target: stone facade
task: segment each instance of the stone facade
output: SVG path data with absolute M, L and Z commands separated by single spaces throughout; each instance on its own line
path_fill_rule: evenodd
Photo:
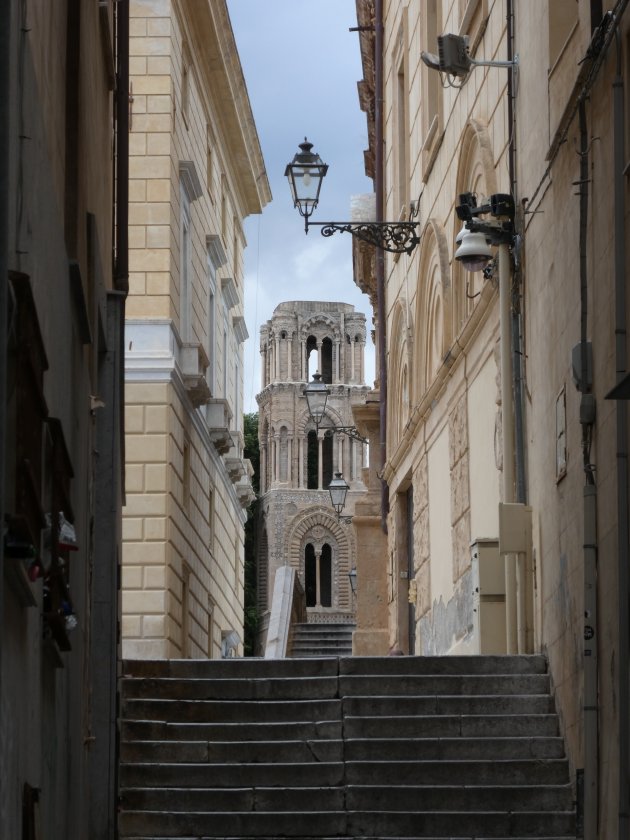
M 622 109 L 627 105 L 629 17 L 625 2 L 603 4 L 562 0 L 537 3 L 435 0 L 419 3 L 397 0 L 383 5 L 384 164 L 377 172 L 375 106 L 380 80 L 375 77 L 375 2 L 357 0 L 364 77 L 358 88 L 369 126 L 366 172 L 384 185 L 383 218 L 395 219 L 418 198 L 423 241 L 411 256 L 386 256 L 382 281 L 364 246 L 355 245 L 355 281 L 376 300 L 380 281 L 384 298 L 382 327 L 387 347 L 387 449 L 383 473 L 389 489 L 388 547 L 382 561 L 393 584 L 382 579 L 377 601 L 390 600 L 386 626 L 390 642 L 409 652 L 444 654 L 480 652 L 478 583 L 485 549 L 496 545 L 505 565 L 504 590 L 493 593 L 494 603 L 505 597 L 505 622 L 496 622 L 493 642 L 507 651 L 544 651 L 548 656 L 573 772 L 586 768 L 586 836 L 611 837 L 627 833 L 629 748 L 618 715 L 627 702 L 627 582 L 624 577 L 628 514 L 623 457 L 628 445 L 623 406 L 604 398 L 627 369 L 624 292 L 627 263 L 623 243 L 627 235 L 627 132 Z M 516 204 L 515 229 L 520 238 L 511 248 L 507 294 L 503 299 L 497 263 L 486 273 L 466 274 L 454 257 L 461 224 L 454 211 L 461 193 L 476 192 L 480 203 L 495 193 L 512 193 Z M 420 51 L 437 54 L 437 36 L 448 33 L 467 35 L 470 55 L 477 60 L 504 60 L 518 53 L 518 74 L 504 67 L 476 67 L 463 79 L 439 74 L 422 61 Z M 502 381 L 502 349 L 510 349 L 513 380 Z M 525 534 L 518 554 L 512 554 L 516 532 Z M 507 300 L 508 318 L 501 324 L 500 301 Z M 589 722 L 597 703 L 598 730 Z M 359 604 L 358 614 L 369 614 L 369 604 Z
M 260 212 L 271 196 L 225 2 L 131 2 L 130 39 L 131 84 L 133 93 L 130 142 L 130 292 L 126 324 L 127 503 L 124 511 L 123 650 L 124 657 L 217 657 L 242 650 L 245 509 L 252 498 L 250 462 L 243 458 L 242 342 L 247 338 L 243 315 L 243 217 Z
M 116 164 L 115 148 L 124 157 L 126 128 L 116 121 L 115 83 L 126 97 L 125 3 L 43 3 L 11 1 L 3 6 L 0 69 L 3 114 L 0 143 L 0 347 L 0 459 L 2 467 L 0 574 L 0 837 L 9 838 L 45 836 L 51 840 L 86 837 L 114 840 L 118 790 L 116 784 L 119 573 L 123 487 L 121 386 L 123 370 L 122 331 L 126 286 L 126 247 L 112 219 L 125 226 L 125 178 Z
M 264 634 L 276 570 L 283 565 L 292 564 L 306 593 L 308 621 L 320 622 L 352 621 L 355 607 L 347 573 L 356 566 L 356 544 L 352 526 L 337 520 L 327 488 L 334 473 L 342 472 L 350 487 L 343 515 L 352 515 L 357 498 L 364 494 L 365 444 L 346 434 L 326 435 L 326 427 L 353 426 L 352 406 L 363 402 L 368 389 L 364 383 L 365 316 L 344 303 L 291 301 L 277 305 L 270 321 L 261 328 L 262 391 L 257 395 L 259 418 L 261 510 L 258 567 L 258 596 Z M 325 416 L 317 432 L 302 391 L 317 370 L 330 389 Z

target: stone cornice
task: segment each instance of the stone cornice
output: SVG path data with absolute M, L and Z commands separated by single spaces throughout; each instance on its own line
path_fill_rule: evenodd
M 220 106 L 216 109 L 220 114 L 224 136 L 222 146 L 226 154 L 232 154 L 234 176 L 239 189 L 245 215 L 261 212 L 262 208 L 271 200 L 271 192 L 245 81 L 225 0 L 180 0 L 185 16 L 190 22 L 190 34 L 195 44 L 195 61 L 203 78 L 204 86 Z

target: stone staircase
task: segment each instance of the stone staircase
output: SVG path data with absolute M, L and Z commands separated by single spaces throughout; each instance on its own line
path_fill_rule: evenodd
M 575 815 L 567 765 L 543 657 L 419 657 L 196 661 L 125 662 L 121 687 L 120 839 L 208 838 L 563 838 L 575 837 Z
M 294 658 L 302 658 L 336 656 L 352 656 L 352 634 L 356 626 L 354 623 L 336 623 L 332 624 L 318 623 L 299 623 L 293 625 L 291 632 L 291 641 L 289 655 Z

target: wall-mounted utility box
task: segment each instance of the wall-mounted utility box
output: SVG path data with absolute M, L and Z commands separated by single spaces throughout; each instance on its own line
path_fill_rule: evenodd
M 505 562 L 499 551 L 499 541 L 495 539 L 478 539 L 471 544 L 471 549 L 473 584 L 473 621 L 476 652 L 480 654 L 503 654 L 507 652 L 505 601 Z

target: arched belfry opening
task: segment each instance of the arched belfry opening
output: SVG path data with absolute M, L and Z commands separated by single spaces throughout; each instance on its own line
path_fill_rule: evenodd
M 321 347 L 321 369 L 322 381 L 328 384 L 333 383 L 333 362 L 332 341 L 329 337 L 325 337 L 322 342 Z

